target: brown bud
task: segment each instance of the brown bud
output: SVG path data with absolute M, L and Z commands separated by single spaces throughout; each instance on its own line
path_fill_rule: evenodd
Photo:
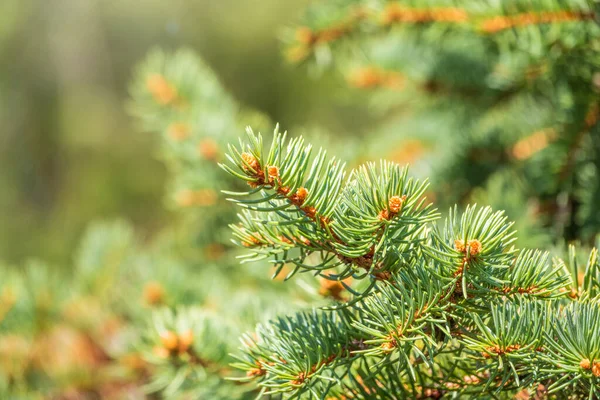
M 581 360 L 579 365 L 582 369 L 589 370 L 591 367 L 591 363 L 589 359 L 585 359 Z
M 478 255 L 481 251 L 482 250 L 482 246 L 480 241 L 476 239 L 472 239 L 474 240 L 469 240 L 468 244 L 469 246 L 470 251 L 470 255 L 474 256 Z
M 153 281 L 147 283 L 144 287 L 143 291 L 143 295 L 144 299 L 147 304 L 152 306 L 156 305 L 163 304 L 165 296 L 164 290 L 162 286 L 159 282 Z
M 244 164 L 242 164 L 242 168 L 247 172 L 257 172 L 260 168 L 260 166 L 258 160 L 252 154 L 245 152 L 241 155 L 243 162 L 244 160 Z
M 388 204 L 390 212 L 397 214 L 401 209 L 404 202 L 406 198 L 406 196 L 401 196 L 403 197 L 397 196 L 392 196 L 389 200 Z
M 266 374 L 266 370 L 263 369 L 259 361 L 257 364 L 259 366 L 251 369 L 246 372 L 247 377 L 257 377 L 262 376 Z
M 189 349 L 193 343 L 194 339 L 193 333 L 191 329 L 190 329 L 182 333 L 179 337 L 179 353 L 183 353 L 189 350 Z
M 178 338 L 176 334 L 174 332 L 170 331 L 165 331 L 160 334 L 160 338 L 163 345 L 167 350 L 172 351 L 177 349 L 178 347 Z
M 385 209 L 381 211 L 380 212 L 377 217 L 381 221 L 385 220 L 389 220 L 390 218 L 390 212 L 386 209 Z
M 180 122 L 176 122 L 171 124 L 168 129 L 168 133 L 169 137 L 175 141 L 182 141 L 189 137 L 190 132 L 190 128 L 187 124 Z
M 209 138 L 203 138 L 199 143 L 197 148 L 199 153 L 204 159 L 211 160 L 216 160 L 218 155 L 219 149 L 217 143 L 213 139 Z
M 279 176 L 279 168 L 276 166 L 269 166 L 267 170 L 269 179 L 269 180 L 272 184 L 276 178 L 277 179 Z
M 146 87 L 151 94 L 154 98 L 156 102 L 162 105 L 168 105 L 174 103 L 177 99 L 178 96 L 177 91 L 166 79 L 163 75 L 159 74 L 153 74 L 147 77 L 146 83 Z
M 254 232 L 256 233 L 252 233 L 242 241 L 242 245 L 246 247 L 252 247 L 257 245 L 261 245 L 264 238 L 258 233 Z
M 306 379 L 306 374 L 305 372 L 301 372 L 296 376 L 297 377 L 289 382 L 293 385 L 301 385 Z
M 482 249 L 482 245 L 480 241 L 476 239 L 472 239 L 467 241 L 469 249 L 469 255 L 474 256 L 478 255 Z M 467 250 L 467 246 L 464 240 L 457 239 L 454 243 L 454 247 L 458 252 L 466 254 Z
M 302 187 L 300 187 L 297 191 L 295 195 L 295 196 L 300 204 L 302 204 L 305 200 L 308 195 L 308 192 L 306 188 Z
M 600 377 L 600 361 L 595 361 L 592 367 L 592 372 L 595 377 Z

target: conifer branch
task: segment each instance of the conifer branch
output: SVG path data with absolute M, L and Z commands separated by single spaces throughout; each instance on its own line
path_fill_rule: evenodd
M 253 217 L 242 217 L 242 228 L 234 227 L 237 237 L 251 241 L 250 228 L 266 240 L 255 245 L 268 245 L 271 256 L 298 246 L 293 240 L 277 241 L 276 236 L 290 227 L 310 226 L 312 230 L 302 228 L 309 242 L 326 239 L 319 248 L 306 244 L 307 253 L 321 251 L 324 262 L 318 266 L 329 272 L 324 278 L 342 279 L 346 272 L 330 274 L 350 263 L 353 279 L 365 278 L 358 271 L 365 269 L 371 283 L 365 291 L 352 291 L 345 308 L 331 307 L 274 321 L 257 329 L 256 336 L 245 336 L 236 367 L 246 371 L 246 380 L 256 381 L 263 394 L 282 393 L 291 398 L 309 394 L 318 397 L 326 393 L 338 398 L 385 398 L 389 390 L 395 390 L 395 398 L 452 395 L 474 396 L 479 393 L 510 394 L 538 385 L 553 393 L 568 385 L 578 393 L 597 393 L 597 382 L 585 377 L 594 376 L 596 353 L 592 350 L 572 356 L 565 353 L 586 347 L 600 350 L 595 338 L 579 336 L 580 344 L 559 344 L 557 340 L 565 341 L 563 332 L 588 323 L 577 311 L 580 303 L 597 311 L 598 271 L 597 250 L 592 251 L 582 280 L 571 278 L 570 273 L 580 274 L 575 256 L 567 263 L 538 250 L 520 250 L 515 247 L 515 232 L 506 216 L 487 207 L 468 206 L 462 214 L 454 207 L 442 227 L 429 227 L 438 216 L 424 201 L 425 184 L 409 179 L 406 170 L 385 162 L 377 168 L 372 163 L 352 171 L 345 183 L 324 180 L 336 190 L 321 189 L 320 194 L 334 205 L 322 220 L 318 211 L 311 218 L 283 186 L 307 187 L 305 173 L 309 163 L 303 156 L 309 148 L 300 139 L 292 140 L 284 159 L 292 160 L 294 175 L 288 174 L 280 183 L 270 179 L 266 171 L 276 165 L 283 176 L 284 168 L 262 154 L 282 154 L 283 137 L 276 132 L 272 148 L 262 151 L 262 137 L 249 131 L 248 144 L 241 143 L 239 149 L 232 148 L 228 158 L 235 165 L 222 167 L 251 184 L 250 197 L 235 201 L 254 210 Z M 577 367 L 549 360 L 558 353 L 584 364 Z M 566 313 L 572 313 L 568 325 L 552 326 Z M 296 270 L 316 270 L 298 262 Z M 296 217 L 280 211 L 293 206 Z M 311 204 L 323 204 L 322 197 L 314 196 Z M 258 219 L 263 212 L 278 218 Z M 336 179 L 342 180 L 343 174 L 335 173 Z M 259 203 L 266 205 L 258 210 L 254 205 Z M 319 154 L 316 163 L 323 164 Z M 263 195 L 257 198 L 257 188 Z

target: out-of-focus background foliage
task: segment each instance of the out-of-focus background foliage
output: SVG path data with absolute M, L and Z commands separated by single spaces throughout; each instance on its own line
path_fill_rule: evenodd
M 194 0 L 144 0 L 2 0 L 0 6 L 0 259 L 14 263 L 30 257 L 41 258 L 63 266 L 70 257 L 78 236 L 89 221 L 100 218 L 124 217 L 132 221 L 141 232 L 149 236 L 174 217 L 163 205 L 166 174 L 163 164 L 156 159 L 157 137 L 141 133 L 127 113 L 128 86 L 135 66 L 153 47 L 174 48 L 186 46 L 197 51 L 218 74 L 223 84 L 241 103 L 264 112 L 287 129 L 314 123 L 342 136 L 367 133 L 369 121 L 362 99 L 357 99 L 331 76 L 310 77 L 305 70 L 286 64 L 282 59 L 280 39 L 283 27 L 294 23 L 308 4 L 309 0 Z

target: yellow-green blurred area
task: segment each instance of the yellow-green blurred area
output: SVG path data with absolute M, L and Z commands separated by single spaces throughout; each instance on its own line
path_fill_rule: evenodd
M 337 132 L 356 132 L 366 123 L 357 104 L 351 104 L 334 79 L 309 77 L 305 70 L 287 65 L 283 60 L 279 39 L 282 29 L 294 23 L 307 4 L 308 0 L 143 0 L 2 0 L 0 6 L 0 259 L 16 263 L 28 257 L 38 257 L 60 264 L 68 260 L 78 236 L 88 221 L 100 218 L 125 217 L 149 236 L 174 218 L 163 205 L 163 192 L 166 173 L 163 164 L 156 159 L 157 137 L 140 132 L 127 114 L 128 88 L 135 65 L 154 47 L 173 49 L 185 46 L 197 51 L 218 74 L 225 86 L 245 105 L 263 111 L 287 128 L 313 121 Z

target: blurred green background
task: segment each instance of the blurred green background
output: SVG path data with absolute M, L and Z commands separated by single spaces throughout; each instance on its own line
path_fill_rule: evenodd
M 330 76 L 311 77 L 305 70 L 288 65 L 283 60 L 279 38 L 283 29 L 298 19 L 309 0 L 142 0 L 1 0 L 0 6 L 0 259 L 16 263 L 28 257 L 40 257 L 57 264 L 66 263 L 82 230 L 90 220 L 120 216 L 128 219 L 149 236 L 174 217 L 163 205 L 163 189 L 166 176 L 163 164 L 156 159 L 158 136 L 143 134 L 126 114 L 127 88 L 136 64 L 154 47 L 169 49 L 185 46 L 194 49 L 215 69 L 225 86 L 246 106 L 262 110 L 286 128 L 317 125 L 341 135 L 365 132 L 369 123 L 364 106 Z

